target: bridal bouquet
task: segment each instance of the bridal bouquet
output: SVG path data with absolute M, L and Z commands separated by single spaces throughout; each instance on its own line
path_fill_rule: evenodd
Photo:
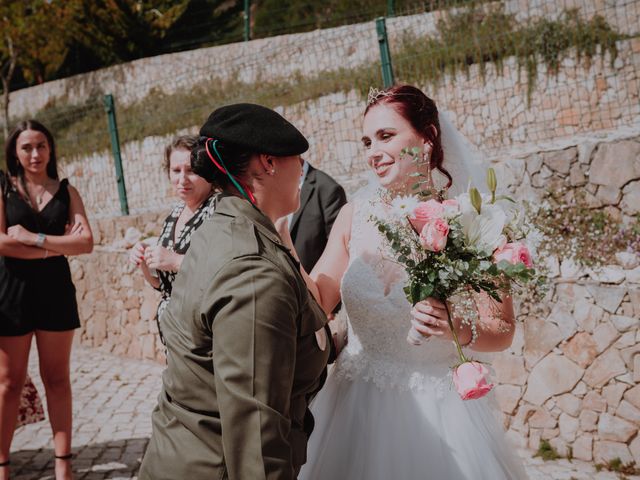
M 443 193 L 433 188 L 429 172 L 414 175 L 427 178 L 413 186 L 419 194 L 391 199 L 391 214 L 382 218 L 374 215 L 373 220 L 387 240 L 399 263 L 403 265 L 408 275 L 408 283 L 403 289 L 412 306 L 430 296 L 443 301 L 449 315 L 449 324 L 460 361 L 454 372 L 454 382 L 463 399 L 479 398 L 493 388 L 486 381 L 487 369 L 483 364 L 471 361 L 464 355 L 451 320 L 454 315 L 471 327 L 473 344 L 477 337 L 478 310 L 475 302 L 477 293 L 483 292 L 497 302 L 501 302 L 501 294 L 533 280 L 535 275 L 527 236 L 534 230 L 524 218 L 524 210 L 511 198 L 496 195 L 497 182 L 493 168 L 487 171 L 487 183 L 490 193 L 482 194 L 475 188 L 454 198 L 443 200 Z M 419 345 L 425 338 L 413 326 L 406 337 L 409 343 Z

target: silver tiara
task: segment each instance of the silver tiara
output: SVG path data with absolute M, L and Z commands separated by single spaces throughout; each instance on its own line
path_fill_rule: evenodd
M 374 103 L 380 99 L 382 97 L 386 97 L 391 96 L 394 94 L 392 92 L 388 92 L 383 90 L 380 90 L 374 87 L 370 87 L 370 89 L 368 95 L 367 104 L 368 106 Z

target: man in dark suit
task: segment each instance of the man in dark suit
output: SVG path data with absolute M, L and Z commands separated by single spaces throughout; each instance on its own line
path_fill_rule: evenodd
M 346 202 L 346 196 L 343 188 L 332 178 L 324 172 L 313 167 L 305 159 L 302 181 L 300 208 L 292 217 L 289 226 L 292 239 L 302 265 L 307 272 L 311 271 L 323 252 L 327 242 L 333 224 L 341 208 Z

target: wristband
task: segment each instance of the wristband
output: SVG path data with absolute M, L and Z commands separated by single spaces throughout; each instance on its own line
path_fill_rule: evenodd
M 37 238 L 35 242 L 35 245 L 40 248 L 42 248 L 44 244 L 46 237 L 47 236 L 43 233 L 38 233 Z

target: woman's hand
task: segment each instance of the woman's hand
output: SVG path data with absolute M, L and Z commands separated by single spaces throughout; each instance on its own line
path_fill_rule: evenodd
M 183 255 L 176 254 L 176 253 L 161 246 L 158 245 L 146 248 L 144 254 L 144 259 L 147 266 L 151 269 L 177 272 L 181 266 Z
M 430 297 L 416 304 L 411 311 L 413 318 L 412 323 L 416 330 L 427 337 L 432 336 L 450 341 L 454 339 L 450 328 L 448 320 L 449 316 L 443 302 L 434 298 Z M 452 319 L 452 322 L 457 331 L 458 337 L 463 345 L 469 342 L 465 335 L 461 339 L 459 320 Z
M 137 242 L 131 249 L 129 253 L 129 261 L 138 267 L 142 267 L 145 262 L 145 251 L 147 247 L 147 244 L 143 242 Z
M 342 318 L 336 319 L 335 315 L 331 313 L 327 315 L 329 322 L 329 327 L 332 334 L 332 338 L 336 351 L 336 356 L 340 354 L 340 353 L 346 345 L 348 341 L 347 334 L 347 328 L 346 323 Z
M 74 223 L 67 223 L 65 230 L 64 235 L 81 235 L 83 232 L 84 227 L 83 226 L 80 222 L 76 222 Z
M 35 246 L 38 236 L 36 233 L 31 232 L 25 228 L 21 225 L 13 225 L 7 229 L 8 236 L 21 243 L 28 246 Z

